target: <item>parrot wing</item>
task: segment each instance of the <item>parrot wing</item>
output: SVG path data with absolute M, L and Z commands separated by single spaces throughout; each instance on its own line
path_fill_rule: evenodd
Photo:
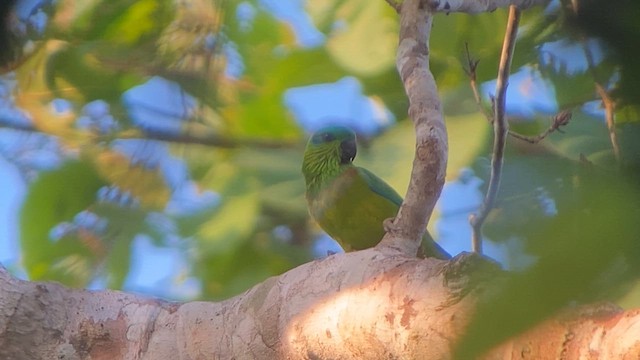
M 381 196 L 387 199 L 399 207 L 402 203 L 403 199 L 395 190 L 382 179 L 377 176 L 368 170 L 362 167 L 358 167 L 358 172 L 361 177 L 365 180 L 368 186 L 372 191 Z
M 403 200 L 401 196 L 389 185 L 385 181 L 366 169 L 365 168 L 357 167 L 358 171 L 360 175 L 366 182 L 368 186 L 372 191 L 394 203 L 396 206 L 400 207 Z M 420 257 L 424 257 L 424 253 L 425 251 L 427 256 L 435 257 L 439 259 L 450 259 L 451 257 L 440 245 L 436 243 L 428 231 L 426 231 L 423 240 L 420 251 Z

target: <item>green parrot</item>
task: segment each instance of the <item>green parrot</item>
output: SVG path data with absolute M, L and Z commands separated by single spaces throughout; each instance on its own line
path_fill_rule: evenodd
M 375 246 L 384 236 L 383 220 L 395 217 L 403 200 L 401 196 L 383 180 L 364 168 L 353 165 L 357 150 L 355 133 L 348 128 L 341 126 L 330 126 L 322 129 L 313 134 L 307 144 L 304 155 L 302 170 L 306 184 L 306 197 L 310 214 L 326 233 L 338 242 L 345 251 L 359 250 Z M 427 232 L 423 238 L 422 253 L 428 257 L 443 259 L 450 259 L 450 255 L 435 242 Z

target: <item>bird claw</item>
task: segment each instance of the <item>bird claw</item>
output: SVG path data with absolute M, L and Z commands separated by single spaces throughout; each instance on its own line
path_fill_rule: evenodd
M 394 222 L 395 218 L 388 218 L 383 221 L 383 227 L 385 231 L 387 233 L 392 231 L 396 229 Z

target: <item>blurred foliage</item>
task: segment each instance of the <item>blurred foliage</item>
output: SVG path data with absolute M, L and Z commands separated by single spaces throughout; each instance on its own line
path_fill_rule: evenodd
M 102 279 L 111 289 L 124 287 L 132 267 L 132 245 L 141 234 L 151 239 L 155 247 L 179 249 L 188 264 L 183 277 L 197 278 L 202 288 L 196 296 L 205 299 L 226 298 L 312 258 L 312 245 L 320 230 L 308 218 L 300 169 L 305 132 L 282 98 L 288 89 L 335 82 L 345 77 L 357 78 L 368 101 L 391 112 L 399 123 L 374 135 L 363 134 L 357 162 L 380 175 L 401 193 L 406 189 L 413 159 L 414 139 L 411 123 L 406 120 L 407 100 L 394 65 L 398 26 L 397 15 L 384 1 L 346 0 L 317 0 L 305 2 L 309 19 L 325 38 L 315 46 L 302 45 L 291 25 L 273 15 L 264 1 L 201 0 L 85 1 L 39 1 L 27 15 L 15 15 L 10 58 L 2 58 L 3 81 L 16 87 L 3 87 L 3 107 L 16 106 L 16 119 L 0 115 L 1 126 L 17 129 L 11 136 L 21 139 L 36 131 L 55 139 L 62 164 L 32 179 L 20 215 L 21 260 L 30 278 L 54 280 L 81 288 Z M 503 292 L 487 303 L 487 313 L 503 308 L 505 319 L 516 319 L 490 339 L 479 337 L 470 350 L 482 348 L 530 325 L 571 300 L 591 300 L 608 289 L 622 289 L 630 277 L 607 270 L 617 255 L 634 251 L 637 188 L 623 181 L 627 173 L 637 178 L 640 155 L 637 144 L 638 104 L 628 100 L 637 94 L 624 75 L 632 72 L 605 34 L 582 31 L 565 3 L 554 9 L 533 9 L 525 11 L 513 65 L 537 74 L 546 81 L 559 109 L 575 109 L 572 123 L 536 146 L 510 139 L 498 207 L 490 215 L 485 233 L 495 242 L 508 245 L 514 238 L 524 243 L 522 251 L 539 261 L 507 280 Z M 476 107 L 464 70 L 466 42 L 473 57 L 479 59 L 478 82 L 490 81 L 495 77 L 507 15 L 505 9 L 485 14 L 441 14 L 434 20 L 429 59 L 442 96 L 449 137 L 449 163 L 447 180 L 456 180 L 463 169 L 471 167 L 480 179 L 487 181 L 492 129 Z M 594 85 L 597 80 L 620 102 L 615 111 L 624 162 L 617 165 Z M 592 51 L 600 59 L 579 70 L 557 54 L 544 50 L 544 44 L 560 41 Z M 180 90 L 171 100 L 154 93 L 155 103 L 137 103 L 134 93 L 152 79 L 164 79 Z M 513 129 L 533 136 L 548 127 L 550 114 L 540 111 L 531 119 L 513 119 Z M 480 311 L 478 329 L 495 323 Z M 590 34 L 603 39 L 595 50 L 588 47 Z M 603 286 L 597 274 L 612 273 Z M 175 105 L 171 111 L 159 110 L 166 101 Z M 545 302 L 537 300 L 551 291 Z
M 334 61 L 347 72 L 363 77 L 376 75 L 393 66 L 395 61 L 395 49 L 397 42 L 398 25 L 396 11 L 382 1 L 355 0 L 349 1 L 331 0 L 333 1 L 310 1 L 307 5 L 308 12 L 317 28 L 321 31 L 331 35 L 327 40 L 326 49 Z M 370 39 L 375 39 L 373 45 Z
M 463 359 L 474 358 L 495 345 L 553 315 L 569 305 L 578 305 L 607 300 L 612 301 L 628 293 L 637 280 L 640 251 L 637 241 L 640 237 L 640 228 L 636 225 L 640 215 L 640 192 L 637 185 L 613 175 L 595 174 L 590 168 L 581 168 L 574 172 L 575 180 L 574 192 L 565 191 L 559 200 L 564 206 L 558 210 L 558 215 L 538 224 L 536 228 L 526 226 L 520 229 L 522 235 L 530 237 L 528 252 L 536 256 L 538 261 L 526 270 L 507 274 L 505 278 L 499 280 L 497 289 L 481 299 L 475 316 L 459 346 L 457 358 Z M 627 298 L 627 305 L 632 299 Z
M 637 95 L 640 91 L 640 69 L 637 65 L 636 60 L 640 55 L 640 49 L 636 46 L 626 46 L 630 44 L 636 44 L 637 36 L 640 31 L 640 25 L 637 20 L 640 15 L 640 7 L 635 0 L 621 0 L 616 2 L 614 7 L 609 1 L 601 0 L 587 0 L 581 2 L 575 11 L 569 11 L 563 12 L 565 22 L 574 36 L 581 37 L 591 36 L 601 39 L 607 48 L 610 58 L 619 66 L 620 80 L 615 87 L 615 92 L 618 98 L 624 103 L 639 105 L 640 101 Z M 563 6 L 570 8 L 569 1 L 563 0 Z
M 28 195 L 24 202 L 20 216 L 23 258 L 25 267 L 29 270 L 29 276 L 34 279 L 64 279 L 66 283 L 77 286 L 85 285 L 89 281 L 93 271 L 91 263 L 101 250 L 96 249 L 102 247 L 100 238 L 92 232 L 74 232 L 55 241 L 49 241 L 49 235 L 53 228 L 65 221 L 69 221 L 82 211 L 87 209 L 94 201 L 98 189 L 105 184 L 91 165 L 84 162 L 68 162 L 57 170 L 41 174 L 36 181 L 31 184 Z

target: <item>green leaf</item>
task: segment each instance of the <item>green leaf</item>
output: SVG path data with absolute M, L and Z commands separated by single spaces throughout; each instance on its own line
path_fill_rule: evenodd
M 573 191 L 573 176 L 579 168 L 579 163 L 551 151 L 542 144 L 530 145 L 519 140 L 514 139 L 508 142 L 497 200 L 493 210 L 489 214 L 483 232 L 490 241 L 506 243 L 521 238 L 526 234 L 534 231 L 552 221 L 556 211 L 564 211 L 566 205 L 562 200 L 563 194 Z M 490 176 L 490 148 L 487 148 L 485 160 L 476 165 L 476 173 L 485 181 L 482 191 L 486 191 L 486 187 Z M 522 249 L 518 249 L 510 254 L 509 262 L 517 268 L 523 264 L 517 262 L 522 260 Z
M 258 86 L 271 78 L 272 74 L 267 71 L 275 66 L 281 59 L 288 52 L 295 48 L 295 37 L 290 26 L 275 19 L 271 14 L 267 13 L 263 10 L 257 10 L 250 29 L 243 28 L 238 22 L 234 13 L 227 14 L 228 35 L 231 40 L 241 55 L 246 77 L 252 80 Z
M 126 1 L 122 3 L 126 5 L 116 17 L 109 22 L 104 31 L 103 40 L 114 43 L 119 43 L 129 45 L 135 45 L 150 37 L 157 37 L 159 32 L 165 25 L 172 8 L 170 1 L 154 0 L 139 0 L 133 3 Z M 109 5 L 113 5 L 114 1 L 111 1 Z
M 622 164 L 637 175 L 636 176 L 640 175 L 640 142 L 637 140 L 640 139 L 640 124 L 637 122 L 627 122 L 622 125 L 616 127 L 616 130 L 619 141 L 621 152 Z
M 282 248 L 270 242 L 262 242 L 253 241 L 242 243 L 240 247 L 213 254 L 207 254 L 201 260 L 197 271 L 204 283 L 204 299 L 223 299 L 238 294 L 252 286 L 270 277 L 281 273 L 301 263 L 301 259 L 295 259 L 286 255 Z
M 332 61 L 330 56 L 324 48 L 319 47 L 311 49 L 297 49 L 292 51 L 274 64 L 272 71 L 272 76 L 269 77 L 267 82 L 268 86 L 279 91 L 283 91 L 292 87 L 312 85 L 322 83 L 335 82 L 348 74 L 345 71 L 337 66 Z
M 232 248 L 237 248 L 244 242 L 248 241 L 256 226 L 259 214 L 260 204 L 255 180 L 242 174 L 236 173 L 230 177 L 224 187 L 220 192 L 222 196 L 222 203 L 214 212 L 209 220 L 200 227 L 197 234 L 201 245 L 200 251 L 204 253 L 212 253 L 225 252 Z
M 80 5 L 74 2 L 68 1 L 62 3 L 56 14 L 58 16 L 53 20 L 56 27 L 56 36 L 66 39 L 73 40 L 81 39 L 85 41 L 104 41 L 129 45 L 139 44 L 143 41 L 147 41 L 158 36 L 162 29 L 173 14 L 172 2 L 164 0 L 141 0 L 134 3 L 128 0 L 96 1 L 87 0 Z
M 303 148 L 299 147 L 291 149 L 273 149 L 267 150 L 241 149 L 235 156 L 234 161 L 244 172 L 254 177 L 260 184 L 260 199 L 263 205 L 272 211 L 274 210 L 288 219 L 298 219 L 307 217 L 307 206 L 304 199 L 305 187 L 301 171 Z
M 596 118 L 582 112 L 574 112 L 571 122 L 567 126 L 563 127 L 563 133 L 553 134 L 545 140 L 547 144 L 551 145 L 553 149 L 568 158 L 578 162 L 582 154 L 589 160 L 594 162 L 598 159 L 591 157 L 595 154 L 605 151 L 612 152 L 612 146 L 608 134 L 608 129 L 602 118 Z M 606 160 L 605 162 L 597 162 L 598 165 L 609 166 L 615 164 Z M 599 156 L 599 159 L 603 160 L 607 159 Z
M 568 73 L 566 68 L 562 65 L 554 65 L 555 61 L 551 61 L 549 67 L 541 67 L 543 78 L 550 80 L 554 87 L 556 96 L 556 100 L 560 109 L 570 107 L 590 101 L 595 99 L 595 83 L 593 77 L 588 73 L 576 73 L 572 74 Z M 561 66 L 558 72 L 552 66 Z
M 118 101 L 123 93 L 130 86 L 130 79 L 125 72 L 120 72 L 105 66 L 99 57 L 99 44 L 93 43 L 83 43 L 82 45 L 73 47 L 62 47 L 50 56 L 47 60 L 45 75 L 48 87 L 52 92 L 51 97 L 59 97 L 67 99 L 74 99 L 80 102 L 87 102 L 98 99 L 114 102 Z
M 396 53 L 398 26 L 397 15 L 393 9 L 382 1 L 356 0 L 343 1 L 333 0 L 307 2 L 307 11 L 318 28 L 328 34 L 326 49 L 336 63 L 350 73 L 365 77 L 374 76 L 394 66 Z
M 110 289 L 121 289 L 123 286 L 130 269 L 131 259 L 131 244 L 135 234 L 131 231 L 126 231 L 112 239 L 106 263 L 107 277 L 107 287 Z M 138 226 L 128 229 L 131 230 L 138 228 Z M 124 231 L 128 228 L 121 227 Z
M 397 71 L 394 67 L 373 76 L 359 79 L 363 85 L 363 94 L 381 99 L 387 109 L 394 115 L 396 119 L 402 119 L 406 117 L 408 106 L 408 98 Z
M 208 151 L 209 160 L 213 165 L 209 173 L 203 177 L 202 183 L 218 192 L 222 200 L 220 206 L 206 216 L 201 224 L 190 223 L 196 228 L 197 250 L 194 254 L 193 265 L 195 273 L 204 282 L 203 297 L 210 299 L 226 298 L 243 291 L 268 277 L 281 273 L 309 259 L 307 248 L 296 247 L 276 241 L 272 233 L 273 227 L 277 225 L 291 226 L 297 222 L 303 224 L 307 213 L 303 195 L 304 189 L 300 166 L 302 149 L 255 149 L 247 148 L 230 151 Z
M 148 212 L 139 207 L 118 204 L 111 202 L 100 202 L 91 207 L 93 212 L 107 221 L 108 226 L 104 232 L 100 234 L 101 241 L 104 245 L 104 255 L 91 265 L 95 266 L 100 265 L 104 262 L 106 271 L 107 287 L 111 289 L 121 289 L 129 272 L 131 261 L 131 244 L 136 235 L 145 233 L 159 237 L 154 231 L 155 229 L 149 229 L 146 220 Z M 139 174 L 132 174 L 134 178 Z M 126 190 L 119 188 L 122 192 Z
M 624 105 L 622 106 L 617 106 L 615 113 L 615 122 L 617 126 L 629 124 L 637 125 L 640 121 L 640 105 Z
M 77 213 L 88 208 L 95 200 L 97 190 L 105 184 L 90 163 L 79 161 L 72 161 L 64 164 L 58 169 L 48 172 L 42 173 L 35 182 L 31 184 L 20 214 L 20 231 L 22 251 L 25 268 L 31 279 L 52 279 L 68 283 L 78 284 L 77 278 L 68 278 L 69 271 L 74 269 L 54 268 L 55 264 L 68 258 L 68 265 L 80 264 L 85 271 L 84 257 L 77 258 L 78 254 L 83 252 L 83 245 L 76 239 L 62 239 L 57 242 L 51 241 L 49 233 L 53 227 L 64 221 L 71 221 Z M 75 256 L 75 261 L 70 257 Z
M 500 9 L 492 13 L 477 14 L 472 16 L 461 16 L 457 14 L 446 16 L 437 16 L 434 21 L 430 42 L 430 51 L 431 69 L 438 83 L 439 90 L 460 87 L 461 82 L 468 82 L 467 77 L 463 69 L 463 64 L 466 68 L 465 43 L 468 43 L 472 58 L 480 60 L 480 65 L 477 70 L 478 82 L 494 79 L 497 74 L 498 59 L 500 54 L 507 17 L 507 11 Z

